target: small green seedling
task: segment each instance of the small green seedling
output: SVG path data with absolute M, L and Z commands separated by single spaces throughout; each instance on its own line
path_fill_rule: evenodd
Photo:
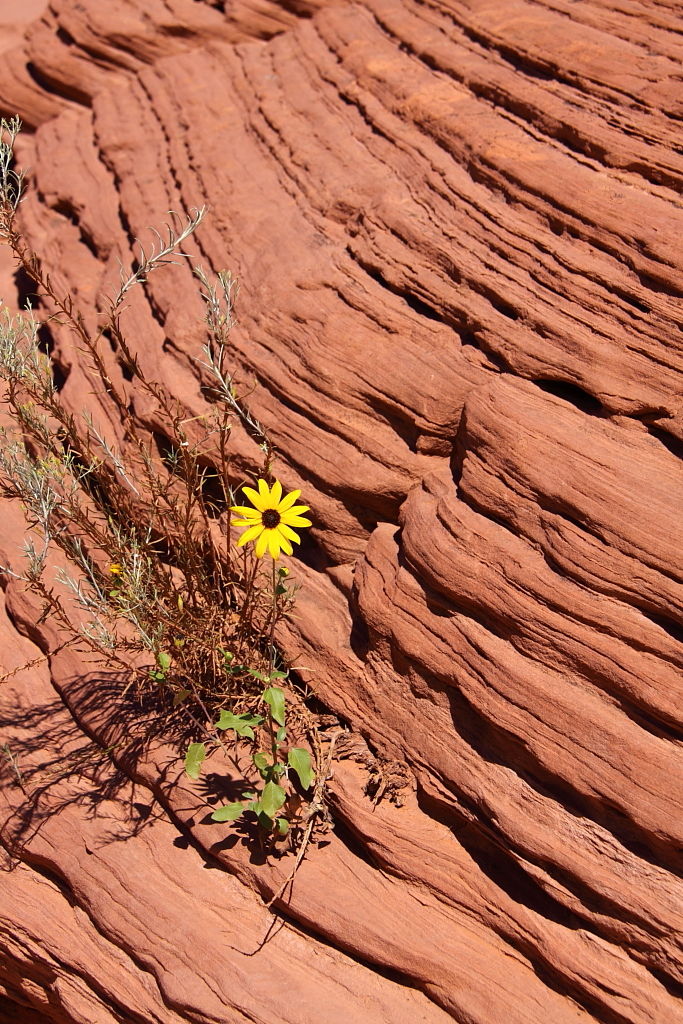
M 286 764 L 280 757 L 280 747 L 286 739 L 286 695 L 280 687 L 270 685 L 264 690 L 261 699 L 268 709 L 267 717 L 245 714 L 238 717 L 225 709 L 215 727 L 222 729 L 234 729 L 236 734 L 254 740 L 253 728 L 266 722 L 271 741 L 271 752 L 256 751 L 252 756 L 252 761 L 264 784 L 260 793 L 252 792 L 244 793 L 243 797 L 248 803 L 235 802 L 222 806 L 212 813 L 212 820 L 218 822 L 236 821 L 246 811 L 254 812 L 261 828 L 282 837 L 288 833 L 290 823 L 287 817 L 277 815 L 286 803 L 288 794 L 281 782 L 291 770 L 296 774 L 303 789 L 308 791 L 314 780 L 315 776 L 309 751 L 304 748 L 292 748 L 288 751 Z M 273 670 L 268 676 L 250 669 L 251 674 L 265 682 L 286 677 L 286 673 Z
M 236 675 L 249 671 L 245 665 L 241 664 L 235 664 L 234 661 L 235 656 L 232 652 L 219 648 L 219 652 L 223 658 L 223 669 L 227 674 Z

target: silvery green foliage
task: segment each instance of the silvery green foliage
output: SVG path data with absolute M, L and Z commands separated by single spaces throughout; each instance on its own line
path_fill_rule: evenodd
M 15 170 L 12 165 L 13 159 L 14 144 L 21 129 L 21 121 L 17 116 L 8 120 L 0 118 L 0 198 L 16 212 L 22 197 L 23 192 L 24 172 Z
M 4 308 L 0 313 L 0 364 L 3 368 L 3 379 L 8 381 L 25 382 L 33 385 L 48 397 L 54 394 L 55 390 L 52 378 L 49 358 L 40 349 L 38 338 L 39 323 L 30 310 L 25 315 L 21 314 L 12 317 L 8 309 Z
M 21 500 L 30 530 L 24 543 L 25 569 L 22 573 L 0 565 L 0 571 L 29 583 L 41 584 L 50 543 L 57 541 L 76 569 L 76 575 L 59 568 L 55 579 L 90 617 L 80 631 L 106 649 L 113 650 L 118 640 L 110 628 L 112 617 L 126 619 L 133 624 L 143 646 L 155 652 L 160 642 L 149 622 L 149 609 L 159 601 L 150 559 L 143 549 L 151 538 L 140 538 L 134 531 L 121 529 L 111 518 L 108 525 L 113 549 L 121 553 L 121 575 L 126 584 L 113 591 L 102 586 L 102 577 L 78 535 L 78 529 L 91 513 L 87 499 L 89 483 L 97 464 L 108 466 L 137 499 L 142 495 L 123 459 L 88 412 L 83 413 L 85 457 L 78 458 L 66 441 L 63 424 L 76 424 L 61 408 L 48 357 L 41 349 L 38 333 L 40 324 L 30 307 L 26 313 L 12 317 L 7 309 L 0 311 L 0 380 L 5 382 L 16 425 L 15 430 L 0 429 L 0 484 L 7 495 Z M 128 275 L 121 264 L 119 288 L 110 304 L 110 322 L 115 322 L 125 295 L 135 284 L 143 284 L 154 269 L 180 261 L 172 257 L 185 256 L 179 248 L 201 223 L 207 211 L 205 206 L 182 218 L 173 213 L 163 235 L 154 228 L 155 240 L 147 250 L 140 241 L 136 269 Z M 26 252 L 16 228 L 14 219 L 23 195 L 24 173 L 13 168 L 13 147 L 21 126 L 18 118 L 0 120 L 0 239 L 11 243 L 16 254 Z M 149 452 L 142 446 L 137 453 L 151 475 L 154 471 Z M 83 324 L 77 313 L 71 318 L 71 300 L 67 298 L 63 307 L 69 320 Z M 36 257 L 27 253 L 27 263 L 38 271 Z M 110 598 L 116 592 L 115 610 Z
M 203 349 L 207 361 L 196 360 L 208 372 L 212 382 L 212 389 L 218 399 L 239 416 L 251 431 L 258 437 L 260 446 L 266 455 L 270 453 L 267 431 L 238 398 L 233 381 L 233 375 L 226 370 L 226 350 L 229 332 L 237 323 L 233 316 L 234 303 L 240 288 L 229 271 L 220 271 L 217 276 L 217 285 L 211 282 L 202 267 L 194 267 L 194 273 L 199 279 L 204 289 L 200 293 L 205 303 L 207 311 L 205 321 L 209 329 L 210 341 Z
M 53 451 L 53 441 L 47 416 L 32 401 L 22 401 L 17 397 L 17 404 L 23 424 L 44 447 L 42 452 L 29 453 L 20 430 L 9 431 L 0 427 L 0 480 L 6 494 L 22 501 L 30 527 L 40 538 L 40 545 L 37 549 L 35 538 L 31 534 L 25 543 L 25 550 L 28 560 L 28 576 L 34 578 L 42 572 L 49 543 L 61 528 L 56 525 L 56 513 L 63 512 L 78 493 L 81 474 L 70 451 L 63 451 L 58 458 Z M 11 390 L 28 385 L 32 391 L 48 400 L 55 394 L 48 358 L 39 350 L 37 335 L 38 325 L 32 315 L 11 317 L 6 309 L 0 315 L 0 376 Z
M 177 234 L 172 225 L 166 224 L 166 238 L 155 228 L 150 228 L 156 239 L 147 253 L 141 241 L 136 239 L 139 249 L 138 267 L 131 275 L 127 276 L 122 265 L 120 267 L 120 287 L 114 300 L 114 306 L 118 307 L 126 294 L 134 285 L 145 283 L 150 273 L 163 265 L 181 265 L 173 256 L 189 257 L 177 249 L 198 227 L 208 212 L 208 208 L 204 206 L 194 210 L 194 216 L 186 216 L 184 225 Z M 168 211 L 174 222 L 182 225 L 182 219 L 173 211 Z

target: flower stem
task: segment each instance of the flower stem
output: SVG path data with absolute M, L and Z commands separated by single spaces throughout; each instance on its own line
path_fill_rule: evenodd
M 269 674 L 273 672 L 274 666 L 275 651 L 274 644 L 274 636 L 277 614 L 277 588 L 276 561 L 272 557 L 272 585 L 273 605 L 270 629 L 269 658 Z

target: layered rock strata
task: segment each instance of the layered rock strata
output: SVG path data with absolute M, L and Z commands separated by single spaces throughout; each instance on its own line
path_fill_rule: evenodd
M 36 661 L 0 687 L 1 738 L 19 758 L 2 773 L 7 882 L 0 890 L 2 1021 L 118 1021 L 411 1022 L 668 1024 L 683 1019 L 681 835 L 683 576 L 680 511 L 683 494 L 683 318 L 680 117 L 681 24 L 675 3 L 467 0 L 367 0 L 362 4 L 191 3 L 187 0 L 53 0 L 19 47 L 0 55 L 0 106 L 37 129 L 22 151 L 33 171 L 22 223 L 55 282 L 94 323 L 106 286 L 168 212 L 212 206 L 189 251 L 211 272 L 229 267 L 243 282 L 231 355 L 241 381 L 257 381 L 251 406 L 275 436 L 283 485 L 302 488 L 316 521 L 293 569 L 304 582 L 296 620 L 280 638 L 319 697 L 352 730 L 328 784 L 336 828 L 308 856 L 273 918 L 264 907 L 288 877 L 290 861 L 260 861 L 229 827 L 206 823 L 206 790 L 186 779 L 172 742 L 126 759 L 115 745 L 135 721 L 107 712 L 118 683 L 66 652 L 29 598 L 8 581 L 3 623 L 5 671 Z M 201 306 L 189 265 L 166 267 L 132 296 L 125 323 L 145 369 L 197 416 L 206 409 L 200 368 Z M 96 395 L 71 339 L 55 327 L 53 354 L 70 408 L 86 405 L 116 433 L 112 411 Z M 369 763 L 404 771 L 401 806 L 366 795 Z M 4 560 L 17 561 L 21 511 L 5 504 Z M 235 431 L 237 474 L 259 462 L 255 442 Z M 154 409 L 136 400 L 137 418 L 155 430 Z M 230 770 L 216 758 L 210 767 L 219 782 Z

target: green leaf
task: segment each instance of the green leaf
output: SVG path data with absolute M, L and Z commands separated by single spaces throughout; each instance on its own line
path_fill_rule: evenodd
M 256 670 L 251 669 L 247 669 L 248 673 L 262 681 L 267 681 L 267 677 L 260 672 Z
M 258 821 L 262 828 L 270 831 L 273 827 L 273 822 L 272 818 L 262 811 L 259 811 L 257 817 L 258 815 Z
M 270 706 L 272 719 L 280 726 L 285 726 L 285 696 L 283 690 L 278 687 L 270 687 L 263 692 L 262 699 Z
M 187 775 L 192 779 L 197 780 L 200 774 L 202 764 L 206 756 L 205 745 L 202 743 L 191 743 L 188 747 L 185 759 L 185 770 Z
M 285 678 L 289 675 L 288 671 L 272 670 L 269 677 L 271 679 Z
M 256 793 L 252 791 L 247 791 L 249 792 L 243 792 L 242 794 L 242 798 L 248 800 L 254 800 L 256 797 Z
M 220 718 L 215 724 L 216 728 L 223 730 L 234 729 L 238 735 L 254 740 L 254 733 L 252 727 L 260 725 L 263 721 L 262 716 L 246 714 L 239 716 L 235 716 L 230 710 L 222 709 Z
M 304 748 L 291 748 L 288 753 L 288 763 L 298 776 L 301 784 L 304 790 L 309 789 L 315 777 L 315 773 L 312 767 L 310 753 Z
M 280 835 L 286 835 L 289 829 L 289 821 L 285 818 L 279 816 L 276 820 L 276 828 Z
M 262 715 L 255 715 L 246 714 L 238 716 L 241 721 L 250 726 L 255 727 L 263 723 L 264 719 Z
M 249 671 L 245 665 L 241 664 L 235 664 L 231 661 L 226 660 L 223 665 L 223 670 L 227 673 L 236 675 L 245 672 Z
M 277 742 L 279 743 L 283 742 L 286 738 L 286 728 L 283 726 L 277 730 L 276 737 Z
M 160 652 L 157 656 L 157 661 L 162 671 L 167 671 L 171 664 L 171 657 L 168 653 L 164 652 Z
M 237 802 L 224 805 L 212 813 L 211 820 L 218 822 L 233 821 L 239 818 L 246 808 L 242 803 Z
M 184 700 L 190 695 L 191 691 L 187 689 L 181 689 L 175 693 L 173 700 L 173 707 L 177 707 L 179 703 L 180 703 Z
M 276 587 L 275 592 L 277 596 L 281 596 L 287 593 L 287 589 L 283 584 L 278 584 Z
M 225 709 L 222 709 L 219 720 L 214 724 L 217 729 L 225 730 L 236 727 L 233 723 L 237 722 L 236 716 L 231 712 Z
M 261 795 L 260 804 L 261 812 L 265 813 L 269 818 L 273 818 L 275 814 L 283 805 L 286 799 L 286 793 L 284 789 L 273 781 L 266 783 Z
M 270 763 L 264 753 L 260 752 L 253 755 L 252 758 L 254 764 L 258 769 L 262 771 L 267 769 L 270 767 Z

